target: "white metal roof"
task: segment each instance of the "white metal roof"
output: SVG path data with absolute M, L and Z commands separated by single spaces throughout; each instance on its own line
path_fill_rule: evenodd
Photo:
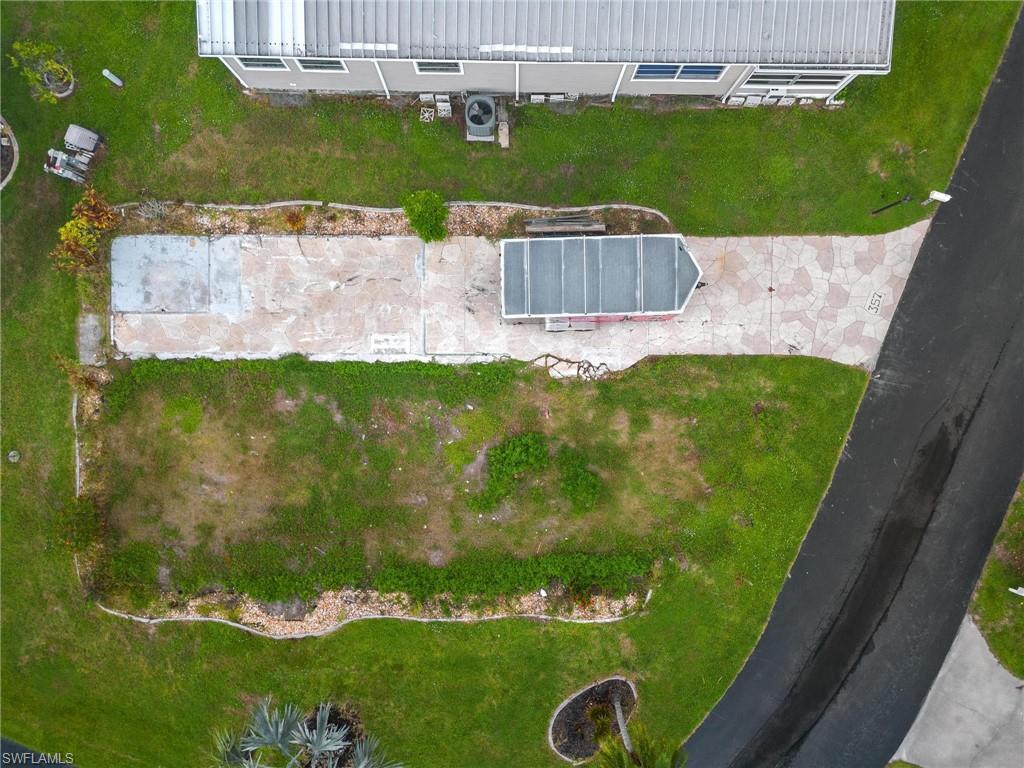
M 836 67 L 888 69 L 890 58 L 895 0 L 196 0 L 200 55 L 214 55 L 524 61 L 818 65 Z

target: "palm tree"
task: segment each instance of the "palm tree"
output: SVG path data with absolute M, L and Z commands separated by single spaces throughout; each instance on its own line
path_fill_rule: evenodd
M 339 753 L 352 744 L 347 738 L 349 729 L 347 725 L 338 726 L 329 722 L 332 707 L 329 703 L 324 702 L 318 705 L 314 727 L 310 728 L 305 721 L 299 722 L 292 735 L 291 743 L 299 746 L 309 758 L 309 768 L 318 768 L 323 762 L 329 766 L 336 761 L 335 753 Z M 324 756 L 328 759 L 321 761 Z
M 333 706 L 326 701 L 318 705 L 313 726 L 303 719 L 301 713 L 294 705 L 288 704 L 281 708 L 272 708 L 269 697 L 260 702 L 242 737 L 227 731 L 215 731 L 215 757 L 218 765 L 227 768 L 271 768 L 280 765 L 280 755 L 285 759 L 285 768 L 341 768 L 343 759 L 345 768 L 404 768 L 402 764 L 388 760 L 378 740 L 367 733 L 353 743 L 349 738 L 349 726 L 330 723 Z
M 593 768 L 680 768 L 685 762 L 685 756 L 679 766 L 674 766 L 674 755 L 652 739 L 644 727 L 640 725 L 634 725 L 630 750 L 625 747 L 623 741 L 613 736 L 607 738 L 602 741 Z
M 298 753 L 293 753 L 290 742 L 301 718 L 298 708 L 291 704 L 287 704 L 282 708 L 270 709 L 270 698 L 262 700 L 253 716 L 247 733 L 241 740 L 241 749 L 247 753 L 254 753 L 263 748 L 275 749 L 287 758 L 289 766 L 297 764 Z

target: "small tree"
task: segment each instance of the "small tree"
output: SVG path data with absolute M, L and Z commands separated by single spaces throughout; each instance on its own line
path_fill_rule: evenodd
M 99 265 L 98 250 L 102 234 L 116 225 L 118 218 L 116 213 L 93 187 L 86 187 L 82 199 L 73 207 L 73 217 L 59 229 L 60 242 L 50 255 L 58 269 L 80 275 Z
M 262 700 L 251 718 L 244 734 L 240 736 L 229 731 L 214 732 L 215 751 L 214 757 L 218 765 L 232 768 L 343 768 L 403 768 L 402 764 L 389 761 L 376 738 L 367 733 L 353 742 L 349 740 L 349 726 L 330 723 L 332 704 L 324 702 L 318 705 L 313 724 L 305 721 L 296 706 L 272 707 L 270 698 Z
M 444 240 L 447 236 L 447 228 L 446 223 L 449 213 L 442 197 L 436 192 L 428 190 L 421 190 L 408 194 L 403 203 L 404 211 L 413 230 L 426 242 Z
M 334 754 L 341 752 L 351 745 L 348 739 L 348 729 L 346 725 L 338 726 L 329 722 L 332 706 L 325 702 L 318 705 L 314 724 L 311 728 L 305 721 L 299 722 L 292 733 L 292 743 L 298 745 L 307 755 L 309 768 L 322 768 L 329 765 Z
M 48 103 L 57 103 L 56 93 L 65 91 L 73 81 L 73 73 L 70 67 L 63 63 L 61 53 L 53 44 L 35 41 L 16 41 L 12 47 L 13 53 L 8 56 L 14 68 L 20 70 L 30 86 L 33 95 L 37 100 Z
M 614 736 L 608 736 L 602 741 L 594 764 L 595 768 L 682 768 L 686 762 L 686 755 L 681 751 L 675 755 L 668 749 L 654 740 L 642 726 L 635 724 L 632 739 L 621 739 Z M 626 736 L 627 732 L 623 730 L 620 736 Z

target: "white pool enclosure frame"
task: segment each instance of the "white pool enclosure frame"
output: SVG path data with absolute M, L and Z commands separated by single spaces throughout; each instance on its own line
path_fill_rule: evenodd
M 579 236 L 508 239 L 500 242 L 502 318 L 512 320 L 543 320 L 551 318 L 651 318 L 682 314 L 702 276 L 702 271 L 679 234 L 653 235 Z

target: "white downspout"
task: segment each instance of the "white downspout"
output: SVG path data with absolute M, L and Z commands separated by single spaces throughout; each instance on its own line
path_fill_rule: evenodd
M 390 91 L 387 84 L 382 72 L 381 68 L 377 59 L 373 59 L 373 63 L 374 65 L 384 92 L 386 99 L 390 100 Z
M 520 98 L 520 62 L 516 61 L 514 67 L 515 65 L 515 101 L 518 102 Z
M 611 102 L 615 102 L 618 93 L 628 64 L 623 64 L 621 68 L 615 85 L 611 97 Z

